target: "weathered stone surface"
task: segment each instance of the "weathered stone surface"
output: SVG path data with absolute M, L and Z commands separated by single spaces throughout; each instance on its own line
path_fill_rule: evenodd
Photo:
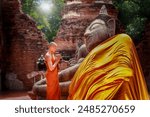
M 6 88 L 10 90 L 24 90 L 24 87 L 23 82 L 17 79 L 17 74 L 11 73 L 7 73 L 6 76 L 6 81 L 8 82 L 5 82 Z
M 32 80 L 27 79 L 26 75 L 31 72 L 37 70 L 37 67 L 36 62 L 38 58 L 41 54 L 45 54 L 47 48 L 48 42 L 45 40 L 44 35 L 41 31 L 37 29 L 36 24 L 31 17 L 30 17 L 22 12 L 21 8 L 21 4 L 19 0 L 13 0 L 9 1 L 7 0 L 3 0 L 2 3 L 2 13 L 3 33 L 4 37 L 3 38 L 4 44 L 3 53 L 3 57 L 1 61 L 3 64 L 3 69 L 2 69 L 6 77 L 6 73 L 11 73 L 16 74 L 17 79 L 18 79 L 23 82 L 25 89 L 31 89 L 33 84 Z M 8 82 L 6 78 L 4 82 Z

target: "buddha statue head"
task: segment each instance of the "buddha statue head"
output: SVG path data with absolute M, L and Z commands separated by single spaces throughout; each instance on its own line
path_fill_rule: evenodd
M 115 24 L 116 20 L 116 19 L 109 15 L 108 13 L 105 5 L 103 5 L 100 11 L 99 16 L 95 18 L 95 19 L 87 28 L 84 35 L 85 37 L 85 42 L 87 50 L 90 51 L 93 49 L 102 42 L 112 36 L 115 35 L 116 23 Z

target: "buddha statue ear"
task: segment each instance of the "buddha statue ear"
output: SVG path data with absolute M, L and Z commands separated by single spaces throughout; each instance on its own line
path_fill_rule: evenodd
M 108 31 L 109 37 L 110 37 L 114 36 L 116 32 L 115 33 L 116 29 L 116 20 L 113 18 L 110 19 L 106 22 L 108 27 Z

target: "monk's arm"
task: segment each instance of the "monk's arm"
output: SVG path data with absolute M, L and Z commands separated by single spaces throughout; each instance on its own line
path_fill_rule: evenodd
M 57 67 L 59 61 L 56 61 L 53 65 L 51 59 L 49 62 L 48 60 L 48 66 L 51 72 L 52 71 Z

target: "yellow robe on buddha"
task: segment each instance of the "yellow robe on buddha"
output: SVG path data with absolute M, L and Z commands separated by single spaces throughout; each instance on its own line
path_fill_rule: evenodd
M 70 85 L 69 90 L 69 95 L 68 99 L 89 100 L 145 100 L 149 99 L 147 88 L 145 81 L 140 64 L 136 51 L 135 47 L 131 39 L 128 35 L 124 34 L 120 34 L 108 39 L 99 45 L 91 51 L 82 63 L 75 74 Z

